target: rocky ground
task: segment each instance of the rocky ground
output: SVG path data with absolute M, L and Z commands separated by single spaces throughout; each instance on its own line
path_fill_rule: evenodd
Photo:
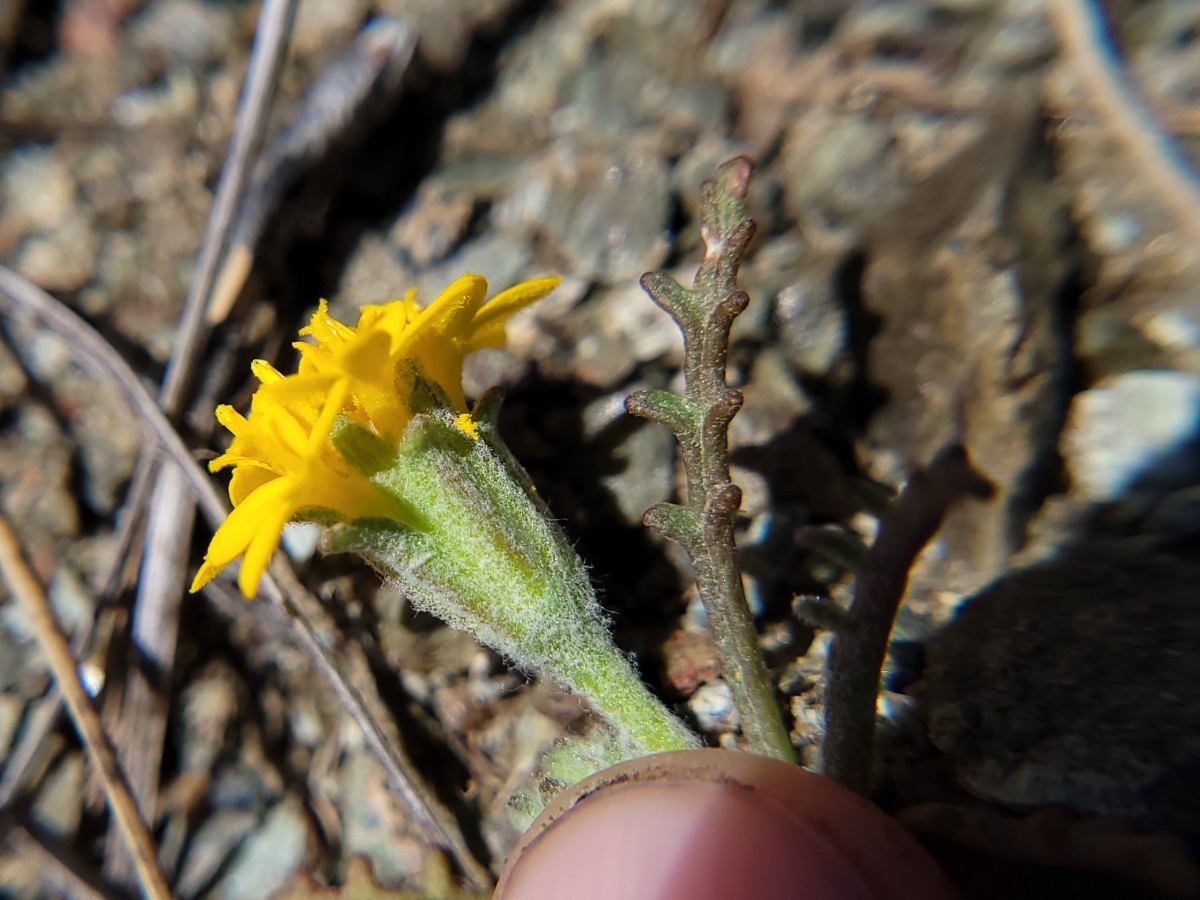
M 701 181 L 737 153 L 757 161 L 750 202 L 759 232 L 740 277 L 753 302 L 734 327 L 729 377 L 747 396 L 729 437 L 744 502 L 740 538 L 747 586 L 798 747 L 810 762 L 820 733 L 824 641 L 791 612 L 798 593 L 846 600 L 852 580 L 846 547 L 870 538 L 891 490 L 949 439 L 961 439 L 999 490 L 990 504 L 963 504 L 915 567 L 888 672 L 880 800 L 925 828 L 968 896 L 1094 896 L 1183 890 L 1200 819 L 1200 566 L 1200 208 L 1200 6 L 1163 1 L 1104 5 L 1113 46 L 1089 33 L 1088 5 L 1012 0 L 766 2 L 762 0 L 383 0 L 301 4 L 270 122 L 275 133 L 299 116 L 300 99 L 373 13 L 407 21 L 419 46 L 398 90 L 362 114 L 301 174 L 263 222 L 251 274 L 232 312 L 213 333 L 181 427 L 190 447 L 216 448 L 214 402 L 245 402 L 253 356 L 290 364 L 289 341 L 322 296 L 343 316 L 415 286 L 426 299 L 466 269 L 499 286 L 549 271 L 566 276 L 555 295 L 513 321 L 508 349 L 482 352 L 467 367 L 468 390 L 506 384 L 505 436 L 591 567 L 621 644 L 636 653 L 647 680 L 714 744 L 735 744 L 736 724 L 680 554 L 640 525 L 643 509 L 675 492 L 680 478 L 671 434 L 623 413 L 629 391 L 677 383 L 682 339 L 636 283 L 650 269 L 689 280 L 698 263 L 697 198 Z M 62 4 L 0 2 L 5 81 L 0 97 L 0 260 L 83 315 L 152 387 L 169 360 L 249 57 L 258 7 L 214 0 L 70 0 Z M 273 611 L 185 597 L 168 677 L 164 753 L 151 775 L 162 854 L 178 896 L 267 897 L 305 871 L 322 881 L 344 877 L 349 859 L 365 855 L 380 883 L 428 886 L 431 853 L 338 700 L 308 664 Z M 5 317 L 0 345 L 0 499 L 114 723 L 128 676 L 133 567 L 112 578 L 116 538 L 146 436 L 113 386 L 81 365 L 73 343 L 17 313 Z M 530 684 L 468 638 L 418 615 L 353 560 L 315 557 L 298 534 L 292 557 L 341 655 L 483 858 L 497 865 L 513 839 L 504 804 L 549 740 L 587 724 L 582 707 L 547 684 Z M 0 792 L 5 801 L 0 885 L 17 897 L 74 895 L 105 868 L 106 816 L 80 746 L 46 694 L 51 679 L 19 607 L 0 604 Z M 1077 827 L 1059 855 L 1040 857 L 989 818 L 1066 809 L 1076 822 L 1118 821 L 1108 852 Z M 1112 873 L 1115 846 L 1142 861 Z

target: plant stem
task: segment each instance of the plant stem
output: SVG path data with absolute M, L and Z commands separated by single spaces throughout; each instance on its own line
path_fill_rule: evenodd
M 725 164 L 702 188 L 700 219 L 706 254 L 690 291 L 660 273 L 644 275 L 642 285 L 656 303 L 674 318 L 684 335 L 685 397 L 661 391 L 640 392 L 628 397 L 628 411 L 671 426 L 679 441 L 687 475 L 687 505 L 661 504 L 646 511 L 645 522 L 685 547 L 695 567 L 698 592 L 705 606 L 722 668 L 742 721 L 743 733 L 752 752 L 794 762 L 795 756 L 758 643 L 755 625 L 744 594 L 732 527 L 741 499 L 741 492 L 729 479 L 727 426 L 742 405 L 742 394 L 726 386 L 725 369 L 732 320 L 745 309 L 749 297 L 736 286 L 737 269 L 754 231 L 745 203 L 751 165 L 748 159 L 738 158 Z
M 917 555 L 938 531 L 949 508 L 964 495 L 986 498 L 994 491 L 991 483 L 972 468 L 965 451 L 958 443 L 943 447 L 926 469 L 917 469 L 881 520 L 878 533 L 855 584 L 853 600 L 831 642 L 826 665 L 826 736 L 822 746 L 822 771 L 833 780 L 864 795 L 870 792 L 876 708 L 880 676 L 895 615 L 906 590 L 909 571 Z

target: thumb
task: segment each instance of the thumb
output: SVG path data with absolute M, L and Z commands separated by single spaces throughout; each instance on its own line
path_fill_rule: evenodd
M 605 769 L 559 796 L 538 818 L 511 855 L 494 896 L 500 900 L 598 900 L 603 897 L 636 900 L 760 898 L 764 900 L 898 900 L 912 897 L 951 900 L 957 896 L 949 881 L 912 837 L 871 803 L 823 777 L 785 763 L 750 754 L 718 750 L 697 750 L 655 755 Z

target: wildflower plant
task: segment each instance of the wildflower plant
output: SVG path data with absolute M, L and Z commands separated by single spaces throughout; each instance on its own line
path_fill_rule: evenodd
M 492 390 L 469 410 L 460 381 L 463 358 L 474 350 L 504 344 L 507 318 L 553 291 L 560 279 L 544 277 L 516 285 L 486 301 L 487 283 L 470 273 L 455 281 L 425 308 L 418 307 L 412 292 L 399 301 L 364 307 L 355 327 L 336 320 L 323 301 L 301 335 L 299 370 L 286 376 L 261 360 L 252 365 L 260 383 L 246 417 L 227 406 L 217 410 L 219 421 L 234 435 L 228 450 L 211 463 L 212 470 L 233 468 L 229 491 L 234 509 L 216 533 L 191 589 L 197 590 L 240 556 L 239 588 L 252 598 L 288 521 L 312 521 L 326 526 L 325 547 L 358 553 L 421 608 L 470 633 L 523 668 L 550 677 L 586 698 L 611 726 L 619 757 L 696 746 L 696 737 L 645 688 L 628 659 L 614 644 L 582 563 L 537 496 L 528 477 L 499 438 L 495 424 L 500 394 Z

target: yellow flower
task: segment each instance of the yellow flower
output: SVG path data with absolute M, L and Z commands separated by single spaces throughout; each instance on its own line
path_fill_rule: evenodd
M 251 368 L 262 384 L 252 399 L 249 417 L 243 417 L 227 405 L 217 409 L 218 419 L 234 436 L 228 450 L 209 465 L 211 470 L 234 467 L 229 492 L 234 509 L 215 534 L 190 590 L 195 592 L 240 555 L 243 559 L 238 585 L 245 596 L 252 597 L 281 536 L 284 525 L 309 509 L 330 512 L 345 520 L 382 516 L 410 520 L 395 497 L 347 462 L 329 440 L 341 416 L 389 442 L 397 443 L 411 417 L 411 384 L 415 371 L 440 387 L 458 414 L 459 427 L 468 435 L 477 435 L 461 386 L 461 367 L 465 355 L 475 350 L 505 343 L 504 322 L 515 312 L 548 294 L 561 279 L 545 278 L 520 283 L 484 303 L 487 287 L 485 278 L 468 274 L 455 281 L 424 309 L 418 308 L 411 290 L 404 299 L 363 308 L 355 328 L 333 319 L 324 300 L 302 333 L 316 343 L 297 342 L 301 357 L 297 373 L 285 376 L 260 359 Z

